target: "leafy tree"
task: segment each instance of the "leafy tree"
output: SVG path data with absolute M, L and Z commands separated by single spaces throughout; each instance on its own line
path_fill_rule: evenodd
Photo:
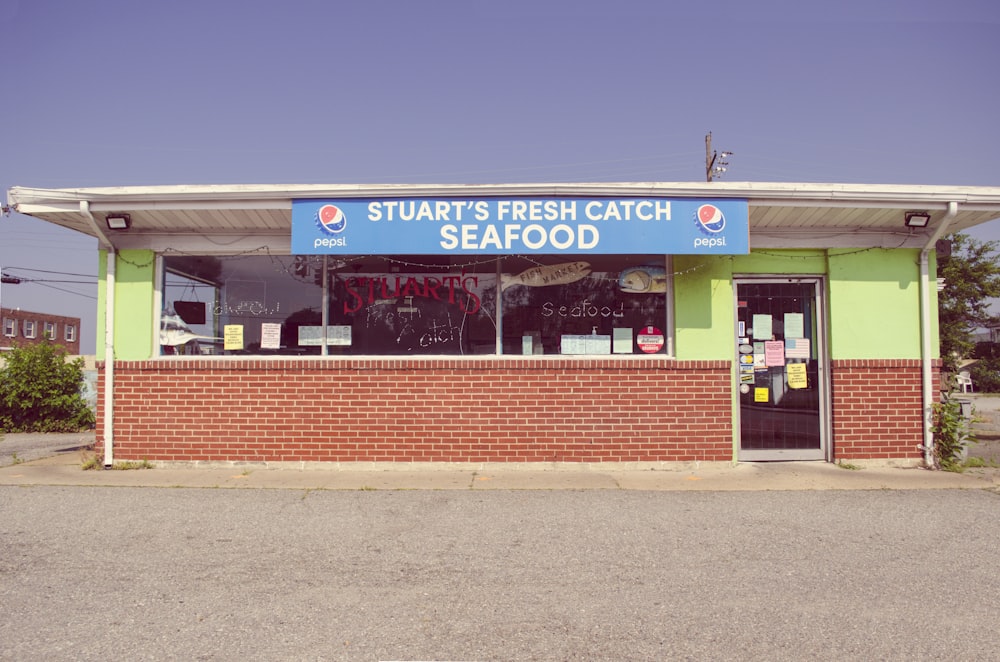
M 0 429 L 6 432 L 72 432 L 92 427 L 95 422 L 94 414 L 87 405 L 81 391 L 84 380 L 82 358 L 66 362 L 67 351 L 62 347 L 49 341 L 32 345 L 19 346 L 4 354 L 5 364 L 0 370 Z
M 973 384 L 976 391 L 981 392 L 997 393 L 1000 392 L 1000 358 L 996 357 L 986 357 L 980 359 L 973 365 L 969 368 Z
M 944 278 L 944 288 L 939 294 L 939 326 L 941 355 L 945 370 L 956 371 L 959 358 L 972 356 L 975 347 L 973 333 L 976 328 L 986 327 L 1000 322 L 1000 318 L 990 314 L 989 299 L 1000 297 L 1000 267 L 996 253 L 1000 241 L 980 241 L 968 235 L 959 233 L 949 236 L 952 247 L 950 256 L 938 257 L 938 276 Z

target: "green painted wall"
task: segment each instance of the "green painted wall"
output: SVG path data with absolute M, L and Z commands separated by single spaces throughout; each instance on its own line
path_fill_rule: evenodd
M 733 272 L 738 275 L 775 274 L 799 274 L 822 275 L 826 273 L 827 265 L 826 250 L 786 250 L 771 249 L 753 252 L 748 255 L 733 256 Z
M 124 250 L 117 253 L 115 284 L 115 306 L 114 351 L 116 359 L 125 360 L 149 359 L 153 354 L 153 342 L 154 338 L 153 317 L 155 260 L 154 252 L 147 250 Z M 106 357 L 105 344 L 105 319 L 107 283 L 107 251 L 99 250 L 98 277 L 97 359 L 103 361 Z
M 96 331 L 96 347 L 95 354 L 97 360 L 105 360 L 106 356 L 106 340 L 105 336 L 106 326 L 106 302 L 107 282 L 106 278 L 107 272 L 107 250 L 100 249 L 98 252 L 98 268 L 97 308 Z
M 830 320 L 829 330 L 831 359 L 877 358 L 881 359 L 904 358 L 909 359 L 920 358 L 920 343 L 919 249 L 870 250 L 830 249 L 829 254 L 830 275 L 828 289 Z M 932 350 L 936 356 L 936 289 L 932 270 L 931 282 L 935 293 L 931 300 L 935 321 L 932 327 Z
M 916 249 L 875 250 L 865 251 L 839 249 L 830 251 L 830 357 L 836 359 L 915 359 L 920 357 L 920 251 Z M 931 297 L 932 315 L 932 352 L 937 356 L 937 290 L 932 270 L 930 283 L 935 295 Z
M 793 250 L 767 249 L 740 256 L 724 257 L 675 256 L 674 261 L 675 283 L 676 354 L 679 359 L 732 360 L 734 349 L 733 289 L 731 281 L 734 275 L 807 274 L 827 277 L 827 302 L 830 355 L 833 359 L 871 358 L 920 358 L 919 249 L 867 249 Z M 936 310 L 935 265 L 931 259 L 932 351 L 936 357 L 938 351 Z
M 732 279 L 734 261 L 728 256 L 709 257 L 701 256 L 674 256 L 673 263 L 675 297 L 674 301 L 676 336 L 676 357 L 683 360 L 731 360 L 735 351 L 733 341 L 735 327 Z

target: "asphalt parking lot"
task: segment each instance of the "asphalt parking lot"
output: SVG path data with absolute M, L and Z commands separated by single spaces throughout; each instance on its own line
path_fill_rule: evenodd
M 997 659 L 996 597 L 1000 589 L 996 560 L 1000 530 L 994 526 L 1000 495 L 989 489 L 698 492 L 626 490 L 333 490 L 162 488 L 0 485 L 0 659 L 91 660 L 126 659 L 231 660 L 590 660 L 719 659 L 750 660 Z
M 78 458 L 81 452 L 94 444 L 95 436 L 94 431 L 74 433 L 9 433 L 0 435 L 0 467 L 9 466 L 55 456 L 64 456 Z

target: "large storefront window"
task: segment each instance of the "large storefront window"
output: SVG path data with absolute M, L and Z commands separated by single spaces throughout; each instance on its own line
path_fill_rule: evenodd
M 308 354 L 313 348 L 301 346 L 295 336 L 299 320 L 319 314 L 322 297 L 321 283 L 306 269 L 302 269 L 293 256 L 164 256 L 164 278 L 160 330 L 160 345 L 162 354 Z
M 496 352 L 495 308 L 490 301 L 496 285 L 495 259 L 476 260 L 429 256 L 394 256 L 388 257 L 328 258 L 335 268 L 329 269 L 330 283 L 329 322 L 340 335 L 340 344 L 330 345 L 330 353 L 358 355 L 449 355 L 492 354 Z
M 160 340 L 161 354 L 232 355 L 246 354 L 319 355 L 338 355 L 571 355 L 665 353 L 668 279 L 664 256 L 533 256 L 529 257 L 409 256 L 164 256 Z
M 537 258 L 515 257 L 502 258 L 503 274 L 501 279 L 503 322 L 503 354 L 581 354 L 586 355 L 652 353 L 663 353 L 666 312 L 667 275 L 664 256 L 588 256 L 568 261 L 565 256 Z

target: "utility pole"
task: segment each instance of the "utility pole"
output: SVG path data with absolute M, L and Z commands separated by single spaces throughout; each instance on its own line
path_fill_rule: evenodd
M 712 135 L 709 131 L 705 138 L 706 150 L 706 182 L 712 182 L 714 178 L 719 177 L 726 171 L 729 164 L 726 159 L 734 154 L 732 152 L 724 151 L 720 153 L 713 151 L 712 146 Z

